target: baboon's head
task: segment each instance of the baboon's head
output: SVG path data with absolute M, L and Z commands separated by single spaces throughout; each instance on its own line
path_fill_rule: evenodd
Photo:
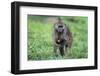
M 64 37 L 63 36 L 64 30 L 65 30 L 63 25 L 59 24 L 60 25 L 57 25 L 55 29 L 56 31 L 57 38 L 56 39 L 56 43 L 59 44 L 63 42 L 64 41 Z
M 61 24 L 60 24 L 56 26 L 56 32 L 60 34 L 64 32 L 64 26 Z
M 61 18 L 59 16 L 57 22 L 55 29 L 56 27 L 56 32 L 60 34 L 61 33 L 63 33 L 65 28 L 64 25 L 64 24 Z
M 65 24 L 64 23 L 61 18 L 58 18 L 58 21 L 55 25 L 55 31 L 56 39 L 56 43 L 59 44 L 63 43 L 65 41 L 64 37 L 65 39 L 64 35 L 66 32 Z

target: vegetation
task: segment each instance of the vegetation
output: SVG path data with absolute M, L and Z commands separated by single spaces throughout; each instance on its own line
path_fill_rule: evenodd
M 73 41 L 71 49 L 69 49 L 69 52 L 63 57 L 60 56 L 56 57 L 55 56 L 53 50 L 52 40 L 53 24 L 52 22 L 47 22 L 47 19 L 52 17 L 46 16 L 35 16 L 29 15 L 28 18 L 28 60 L 44 60 L 59 59 L 72 59 L 87 58 L 88 56 L 88 40 L 87 42 L 88 36 L 88 19 L 87 17 L 71 16 L 65 16 L 61 17 L 62 19 L 67 25 L 70 29 L 72 33 L 73 39 Z

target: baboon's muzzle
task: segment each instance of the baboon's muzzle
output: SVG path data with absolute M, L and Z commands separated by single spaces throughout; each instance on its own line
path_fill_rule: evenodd
M 56 42 L 58 44 L 64 44 L 65 42 L 65 40 L 63 39 L 57 39 Z

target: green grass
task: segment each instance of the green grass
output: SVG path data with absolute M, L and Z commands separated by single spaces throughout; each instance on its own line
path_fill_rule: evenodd
M 59 56 L 60 57 L 55 57 L 53 50 L 52 40 L 53 24 L 51 23 L 45 23 L 38 21 L 34 21 L 36 20 L 32 19 L 32 17 L 28 16 L 28 60 L 44 60 L 59 59 L 72 59 L 87 58 L 88 56 L 88 45 L 87 41 L 88 43 L 87 39 L 88 35 L 87 29 L 88 31 L 87 19 L 89 18 L 85 17 L 62 17 L 62 18 L 67 25 L 67 27 L 68 25 L 72 33 L 73 39 L 73 41 L 71 49 L 69 49 L 69 51 L 63 58 Z

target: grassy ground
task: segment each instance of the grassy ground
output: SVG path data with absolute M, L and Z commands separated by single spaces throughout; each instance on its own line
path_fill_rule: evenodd
M 54 55 L 52 41 L 52 36 L 53 24 L 49 23 L 44 23 L 39 21 L 35 21 L 33 18 L 37 17 L 36 16 L 32 18 L 29 15 L 28 18 L 28 60 L 44 60 L 59 59 L 72 59 L 87 58 L 88 56 L 88 48 L 87 37 L 88 35 L 87 28 L 88 30 L 87 26 L 88 28 L 87 21 L 87 17 L 62 17 L 62 18 L 67 25 L 68 23 L 67 27 L 68 25 L 72 33 L 73 39 L 73 41 L 71 49 L 69 51 L 63 58 L 59 56 L 60 57 L 55 57 Z

